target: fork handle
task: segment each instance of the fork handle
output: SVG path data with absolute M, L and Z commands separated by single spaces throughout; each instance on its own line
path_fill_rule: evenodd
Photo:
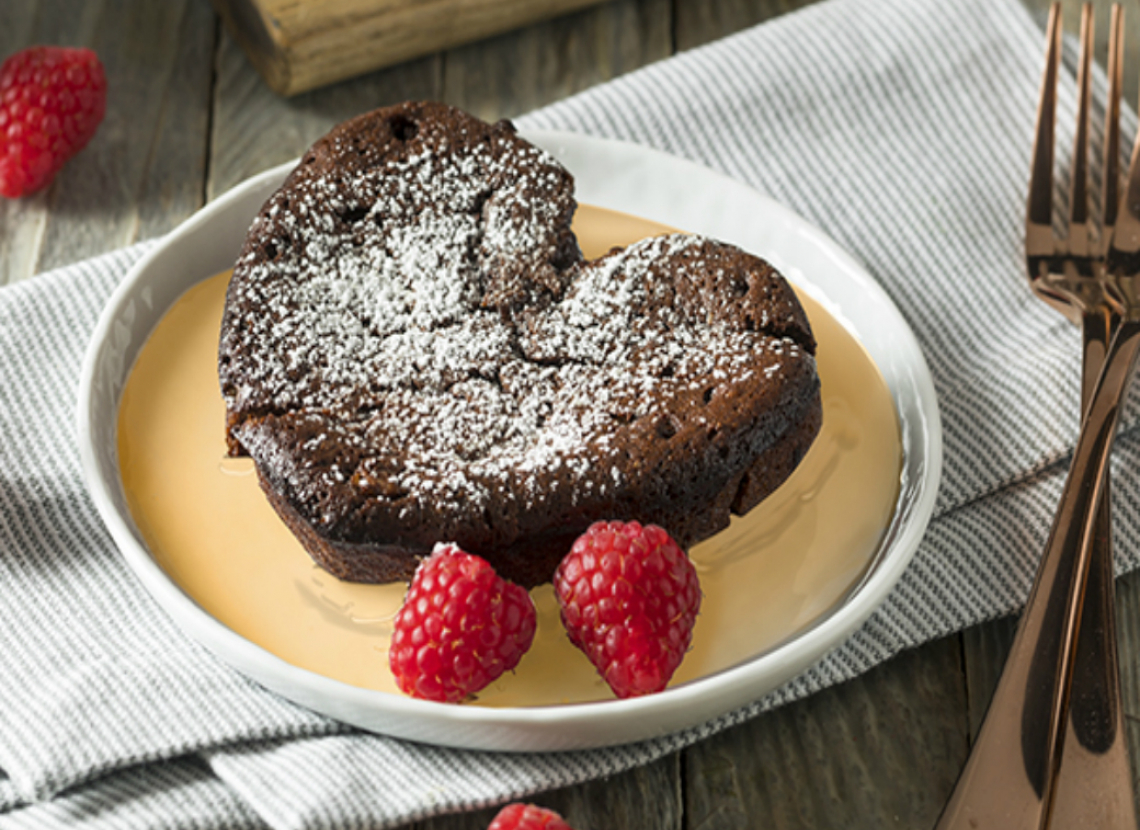
M 1080 431 L 1070 469 L 1039 568 L 1007 662 L 974 746 L 937 826 L 938 830 L 1041 830 L 1048 822 L 1054 778 L 1060 761 L 1063 724 L 1067 713 L 1072 651 L 1075 647 L 1099 504 L 1103 494 L 1106 469 L 1122 400 L 1140 345 L 1140 323 L 1123 321 L 1110 343 Z
M 1072 678 L 1069 688 L 1069 703 L 1059 765 L 1056 774 L 1049 821 L 1049 828 L 1097 828 L 1101 830 L 1137 830 L 1137 824 L 1121 694 L 1115 620 L 1115 593 L 1110 511 L 1110 473 L 1106 470 L 1091 546 L 1087 587 L 1073 659 Z M 1104 355 L 1111 331 L 1119 321 L 1099 307 L 1083 314 L 1083 406 L 1087 406 L 1104 361 Z

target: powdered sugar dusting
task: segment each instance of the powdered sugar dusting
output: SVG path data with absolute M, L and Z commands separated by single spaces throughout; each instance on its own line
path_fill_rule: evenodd
M 253 430 L 239 433 L 247 452 L 309 478 L 322 492 L 358 491 L 350 506 L 364 499 L 388 500 L 404 516 L 420 515 L 429 505 L 462 512 L 516 498 L 524 511 L 567 489 L 572 499 L 617 493 L 626 485 L 624 449 L 613 437 L 624 428 L 664 414 L 701 424 L 701 404 L 721 382 L 779 374 L 782 363 L 807 356 L 795 341 L 769 332 L 768 312 L 750 331 L 709 314 L 702 320 L 675 298 L 679 283 L 700 281 L 709 269 L 707 240 L 681 234 L 653 238 L 591 264 L 565 261 L 562 221 L 572 207 L 569 177 L 543 152 L 520 142 L 476 143 L 458 151 L 441 140 L 413 155 L 335 181 L 304 177 L 284 195 L 280 193 L 250 231 L 259 242 L 239 262 L 227 308 L 257 309 L 230 325 L 230 340 L 223 339 L 223 386 L 229 411 L 254 415 L 291 413 L 308 434 L 309 465 L 280 457 L 280 441 Z M 329 528 L 346 518 L 330 506 L 312 520 Z

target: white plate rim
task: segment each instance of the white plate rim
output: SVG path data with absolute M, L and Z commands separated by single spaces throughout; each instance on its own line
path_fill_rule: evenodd
M 904 467 L 899 509 L 874 565 L 839 607 L 785 643 L 735 667 L 645 697 L 558 706 L 498 708 L 441 704 L 350 686 L 290 664 L 239 636 L 208 614 L 167 577 L 148 552 L 125 508 L 112 447 L 108 451 L 108 400 L 113 414 L 131 361 L 152 327 L 140 332 L 137 320 L 160 316 L 168 306 L 155 273 L 174 273 L 219 231 L 234 236 L 230 214 L 246 216 L 237 233 L 239 240 L 257 208 L 296 163 L 288 162 L 244 181 L 199 211 L 165 237 L 130 269 L 103 309 L 84 359 L 78 392 L 77 425 L 82 469 L 92 500 L 126 562 L 153 597 L 186 633 L 262 686 L 311 709 L 365 729 L 400 738 L 462 748 L 508 751 L 547 751 L 606 746 L 655 737 L 698 725 L 751 703 L 801 672 L 853 633 L 882 602 L 910 563 L 933 510 L 942 463 L 941 425 L 933 381 L 916 338 L 889 297 L 859 263 L 822 232 L 789 209 L 738 182 L 695 163 L 642 146 L 560 131 L 528 130 L 522 134 L 563 161 L 578 179 L 578 200 L 724 238 L 771 260 L 794 282 L 820 299 L 868 347 L 892 390 L 903 431 Z M 787 238 L 797 238 L 823 258 L 809 267 L 764 250 L 746 218 L 759 215 Z M 168 278 L 180 286 L 175 295 L 223 268 L 203 267 L 195 280 Z M 620 184 L 632 175 L 648 177 L 638 187 Z M 816 270 L 826 263 L 839 275 L 830 280 Z M 876 310 L 875 327 L 868 327 L 867 306 Z M 744 226 L 725 229 L 724 222 L 741 219 Z M 685 198 L 661 196 L 681 187 Z

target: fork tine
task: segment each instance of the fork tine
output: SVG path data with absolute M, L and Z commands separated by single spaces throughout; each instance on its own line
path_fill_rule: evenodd
M 1130 156 L 1129 167 L 1122 197 L 1117 202 L 1121 210 L 1116 215 L 1112 233 L 1108 235 L 1109 243 L 1106 259 L 1106 266 L 1110 273 L 1119 273 L 1127 271 L 1135 275 L 1134 266 L 1140 266 L 1140 131 L 1138 131 Z
M 1026 248 L 1030 256 L 1050 256 L 1054 251 L 1055 245 L 1052 233 L 1052 181 L 1057 78 L 1060 58 L 1062 29 L 1060 3 L 1055 2 L 1050 9 L 1046 36 L 1047 44 L 1046 67 L 1043 75 L 1033 149 L 1027 209 Z
M 1078 98 L 1078 109 L 1072 161 L 1072 184 L 1070 202 L 1070 220 L 1068 236 L 1069 252 L 1077 256 L 1087 256 L 1089 252 L 1088 148 L 1089 138 L 1089 113 L 1091 106 L 1091 68 L 1095 23 L 1091 4 L 1086 2 L 1082 7 L 1080 30 L 1080 56 L 1077 80 Z
M 1114 4 L 1111 11 L 1108 47 L 1107 70 L 1109 84 L 1105 120 L 1102 253 L 1106 252 L 1109 239 L 1118 214 L 1120 194 L 1120 112 L 1123 69 L 1123 11 L 1119 4 Z

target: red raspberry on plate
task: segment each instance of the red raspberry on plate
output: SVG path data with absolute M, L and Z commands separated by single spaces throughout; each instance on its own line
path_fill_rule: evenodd
M 26 49 L 7 58 L 0 68 L 0 195 L 13 198 L 28 194 L 45 187 L 67 160 L 84 147 L 94 134 L 105 113 L 106 83 L 103 67 L 90 49 L 39 46 Z
M 700 606 L 701 594 L 696 570 L 686 554 L 660 526 L 615 522 L 596 522 L 575 543 L 554 574 L 554 586 L 561 609 L 561 619 L 572 642 L 584 652 L 617 696 L 625 698 L 663 690 L 690 645 L 692 629 Z
M 396 615 L 389 656 L 390 667 L 402 692 L 433 701 L 457 702 L 488 685 L 506 671 L 514 669 L 533 641 L 537 617 L 530 596 L 523 588 L 500 578 L 485 559 L 464 552 L 453 544 L 439 545 L 417 568 L 400 612 Z
M 496 816 L 489 825 L 488 830 L 572 830 L 559 814 L 551 810 L 530 804 L 513 803 L 504 807 Z

